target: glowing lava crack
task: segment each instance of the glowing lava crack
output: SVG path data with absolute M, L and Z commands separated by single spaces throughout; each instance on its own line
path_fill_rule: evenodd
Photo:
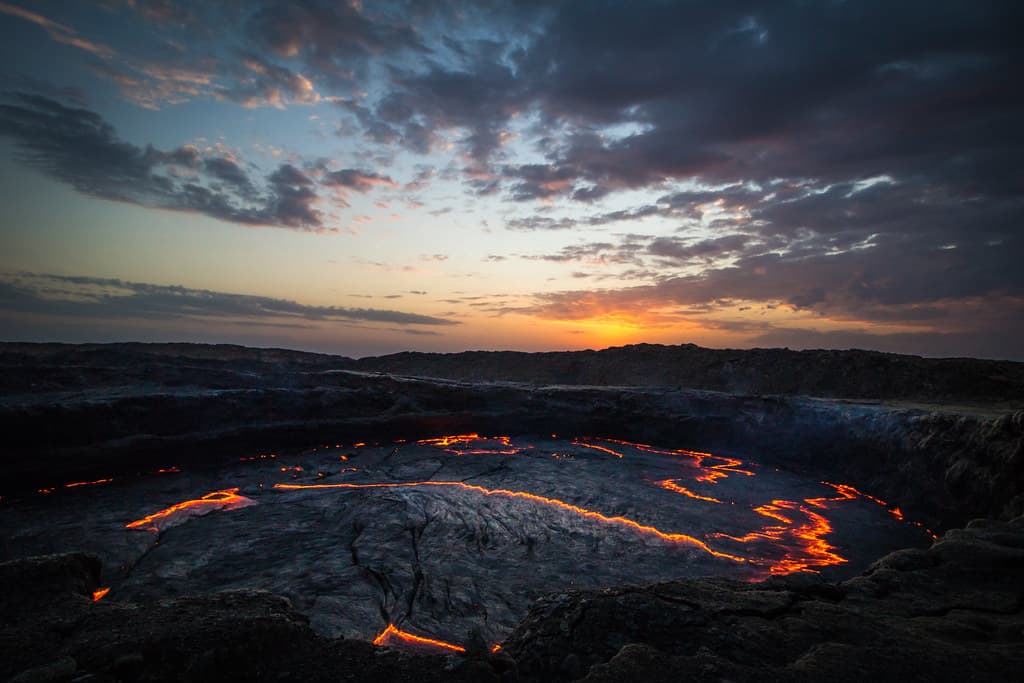
M 522 499 L 562 509 L 601 522 L 623 526 L 641 533 L 652 535 L 668 542 L 693 545 L 713 556 L 739 562 L 745 562 L 746 558 L 714 550 L 701 540 L 685 534 L 663 532 L 652 526 L 641 524 L 633 520 L 620 516 L 609 516 L 556 499 L 549 498 L 526 492 L 501 489 L 491 489 L 462 482 L 446 481 L 424 481 L 418 482 L 353 484 L 349 483 L 325 484 L 275 484 L 273 488 L 285 490 L 322 489 L 365 489 L 388 488 L 439 487 L 455 487 L 489 496 L 497 496 Z
M 233 510 L 255 505 L 256 501 L 238 494 L 238 488 L 230 488 L 209 493 L 198 499 L 184 501 L 162 510 L 127 524 L 125 528 L 136 529 L 143 529 L 159 533 L 166 529 L 184 523 L 189 517 L 204 515 L 216 510 Z

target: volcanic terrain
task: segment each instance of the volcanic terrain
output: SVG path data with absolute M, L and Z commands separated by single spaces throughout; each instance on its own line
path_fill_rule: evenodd
M 201 680 L 214 674 L 276 679 L 285 672 L 310 679 L 617 680 L 627 676 L 747 680 L 980 675 L 982 679 L 1023 666 L 1024 544 L 1024 371 L 1019 363 L 958 360 L 940 361 L 862 352 L 712 351 L 695 347 L 637 347 L 565 354 L 413 354 L 358 360 L 285 351 L 185 345 L 7 345 L 0 348 L 4 387 L 0 416 L 6 439 L 0 521 L 5 599 L 2 675 L 31 680 Z M 925 668 L 900 668 L 904 658 L 928 656 Z

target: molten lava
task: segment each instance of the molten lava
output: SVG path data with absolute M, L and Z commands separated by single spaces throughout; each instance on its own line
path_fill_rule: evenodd
M 765 556 L 757 562 L 766 564 L 771 574 L 788 574 L 798 572 L 814 571 L 818 567 L 830 566 L 847 562 L 825 538 L 833 529 L 828 520 L 823 516 L 794 501 L 774 500 L 770 503 L 753 508 L 756 513 L 781 523 L 767 525 L 762 530 L 739 536 L 717 533 L 711 536 L 763 548 Z M 803 516 L 804 520 L 798 524 L 794 520 L 794 515 L 784 514 L 783 511 L 792 512 Z M 783 556 L 778 557 L 779 550 Z
M 379 483 L 289 484 L 275 484 L 273 488 L 283 490 L 336 489 L 414 488 L 419 487 L 455 487 L 489 496 L 499 496 L 511 498 L 523 499 L 571 512 L 587 518 L 610 524 L 626 527 L 644 534 L 651 535 L 672 543 L 679 543 L 692 545 L 715 557 L 726 559 L 737 562 L 747 562 L 746 558 L 739 556 L 714 550 L 701 540 L 683 533 L 666 533 L 652 526 L 642 524 L 622 516 L 610 516 L 556 499 L 526 492 L 503 489 L 492 489 L 456 481 L 422 481 L 414 482 Z
M 103 587 L 96 590 L 92 592 L 92 598 L 94 602 L 99 601 L 109 593 L 110 589 L 109 587 Z
M 63 486 L 66 488 L 74 488 L 86 486 L 91 486 L 104 484 L 114 480 L 111 478 L 106 478 L 90 481 L 85 481 L 68 483 Z
M 693 459 L 695 466 L 702 468 L 707 468 L 705 472 L 697 476 L 695 480 L 707 483 L 715 483 L 719 480 L 727 478 L 731 474 L 741 474 L 747 476 L 754 476 L 754 471 L 739 468 L 745 464 L 742 460 L 703 452 L 684 449 L 673 449 L 669 450 L 657 448 L 650 445 L 609 438 L 605 438 L 604 441 L 633 448 L 642 452 L 663 455 L 685 456 Z
M 693 499 L 716 503 L 722 503 L 721 500 L 711 497 L 699 495 L 688 489 L 678 484 L 677 480 L 668 479 L 655 482 L 659 487 L 681 494 Z
M 446 452 L 457 455 L 496 454 L 512 455 L 518 452 L 511 444 L 511 437 L 505 436 L 484 437 L 474 432 L 466 434 L 450 435 L 428 439 L 419 440 L 417 444 L 437 447 Z M 469 448 L 474 444 L 487 443 L 496 442 L 505 448 Z
M 623 459 L 623 454 L 609 448 L 594 444 L 582 439 L 575 439 L 572 443 L 577 446 L 578 446 L 607 453 L 613 455 L 618 458 Z
M 843 497 L 859 497 L 875 503 L 885 508 L 888 513 L 898 520 L 909 523 L 922 529 L 928 533 L 934 539 L 939 538 L 933 531 L 920 522 L 906 519 L 899 507 L 892 505 L 878 498 L 862 492 L 849 485 L 843 484 L 839 484 L 823 481 L 821 483 L 837 490 Z
M 253 499 L 238 495 L 238 488 L 230 488 L 209 493 L 198 499 L 184 501 L 135 521 L 128 523 L 125 528 L 150 530 L 157 533 L 186 521 L 189 517 L 203 515 L 216 510 L 235 510 L 257 504 Z
M 379 634 L 373 641 L 374 646 L 394 647 L 413 646 L 413 649 L 436 649 L 464 653 L 466 648 L 436 639 L 415 635 L 397 628 L 393 623 L 389 623 L 386 629 Z

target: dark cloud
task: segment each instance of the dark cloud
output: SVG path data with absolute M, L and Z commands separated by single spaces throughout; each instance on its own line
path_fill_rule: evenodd
M 508 219 L 505 224 L 506 228 L 510 230 L 525 231 L 548 230 L 565 230 L 573 228 L 577 226 L 578 222 L 574 219 L 566 217 L 555 219 L 544 216 L 528 216 L 528 217 Z
M 338 171 L 328 172 L 321 181 L 323 185 L 357 191 L 364 194 L 377 186 L 397 187 L 397 184 L 390 177 L 373 172 L 354 169 L 343 169 Z
M 690 242 L 686 242 L 677 238 L 659 237 L 650 242 L 647 249 L 649 254 L 682 262 L 703 258 L 712 259 L 739 252 L 751 242 L 751 236 L 742 234 L 733 234 L 713 239 Z
M 417 34 L 404 17 L 378 13 L 372 16 L 362 10 L 359 2 L 329 2 L 325 0 L 300 0 L 285 2 L 265 2 L 258 4 L 246 21 L 246 30 L 256 43 L 282 58 L 300 58 L 316 70 L 319 76 L 329 83 L 350 82 L 358 71 L 364 68 L 369 58 L 394 51 L 423 49 Z
M 292 164 L 283 164 L 261 179 L 235 160 L 224 156 L 206 156 L 191 145 L 164 152 L 150 146 L 140 147 L 121 140 L 112 127 L 97 114 L 86 109 L 67 106 L 39 95 L 19 94 L 0 105 L 0 134 L 14 141 L 21 161 L 50 177 L 67 184 L 85 195 L 155 208 L 199 213 L 230 222 L 317 231 L 329 231 L 316 207 L 319 198 L 314 180 Z M 325 173 L 324 184 L 364 192 L 376 184 L 395 185 L 388 177 L 370 172 L 347 169 Z
M 292 318 L 313 321 L 354 321 L 403 325 L 447 326 L 459 323 L 448 319 L 391 310 L 329 306 L 311 306 L 283 299 L 123 281 L 115 279 L 34 274 L 0 276 L 0 310 L 15 313 L 121 319 L 138 318 L 161 320 L 188 318 L 244 319 L 261 322 Z
M 695 275 L 664 277 L 653 284 L 601 291 L 573 291 L 538 296 L 538 315 L 584 317 L 608 310 L 630 310 L 640 315 L 665 306 L 694 306 L 722 300 L 776 302 L 836 319 L 897 323 L 928 322 L 948 329 L 963 326 L 967 332 L 982 319 L 976 311 L 983 308 L 994 329 L 996 321 L 1019 315 L 1024 297 L 1024 274 L 1018 266 L 1019 238 L 1014 243 L 979 246 L 935 246 L 926 239 L 891 238 L 866 248 L 835 252 L 821 246 L 782 254 L 770 251 L 739 257 L 732 266 L 707 269 Z M 689 258 L 706 253 L 729 253 L 746 245 L 746 237 L 740 236 L 725 244 L 699 243 L 688 248 L 656 239 L 649 244 L 648 251 L 661 252 L 673 258 Z M 549 260 L 578 260 L 603 252 L 619 260 L 637 253 L 633 245 L 596 244 L 545 257 Z

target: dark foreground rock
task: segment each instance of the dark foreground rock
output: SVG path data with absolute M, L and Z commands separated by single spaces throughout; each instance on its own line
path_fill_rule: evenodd
M 497 654 L 434 656 L 403 654 L 362 642 L 318 637 L 284 598 L 260 591 L 235 591 L 142 605 L 90 599 L 100 571 L 96 559 L 80 554 L 37 557 L 0 564 L 0 678 L 21 681 L 297 680 L 302 681 L 682 681 L 1018 681 L 1024 660 L 1024 517 L 1008 522 L 980 520 L 950 532 L 928 550 L 903 550 L 881 558 L 863 575 L 836 585 L 807 574 L 782 577 L 755 584 L 709 578 L 587 592 L 563 592 L 540 599 Z
M 1009 522 L 975 521 L 965 529 L 952 530 L 927 550 L 903 550 L 881 558 L 863 575 L 838 584 L 825 583 L 809 575 L 795 575 L 753 584 L 711 579 L 684 580 L 647 586 L 555 594 L 539 601 L 506 643 L 506 651 L 517 660 L 521 680 L 650 681 L 902 681 L 906 680 L 999 681 L 1019 680 L 1024 664 L 1024 517 Z
M 319 638 L 310 628 L 305 617 L 293 610 L 288 600 L 263 591 L 236 591 L 185 597 L 148 606 L 102 600 L 95 603 L 90 595 L 97 586 L 98 564 L 94 558 L 79 554 L 37 557 L 0 564 L 4 589 L 0 603 L 0 680 L 27 681 L 261 681 L 416 681 L 499 681 L 502 673 L 514 666 L 507 657 L 483 653 L 475 658 L 411 655 L 376 647 L 367 642 Z

